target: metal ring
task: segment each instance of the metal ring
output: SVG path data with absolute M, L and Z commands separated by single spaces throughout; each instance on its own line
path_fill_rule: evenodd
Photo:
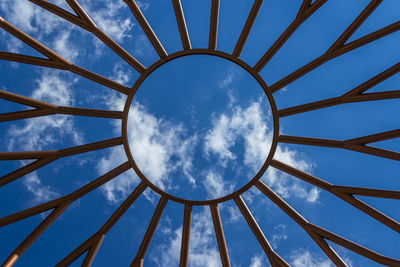
M 224 52 L 205 49 L 192 49 L 177 52 L 159 60 L 144 71 L 135 83 L 126 101 L 123 113 L 122 126 L 122 138 L 125 151 L 134 171 L 142 181 L 159 194 L 169 199 L 183 204 L 198 205 L 207 205 L 221 203 L 237 197 L 242 194 L 255 184 L 264 174 L 271 162 L 275 153 L 278 141 L 279 129 L 279 119 L 276 104 L 271 91 L 266 83 L 258 73 L 256 70 L 255 70 L 242 60 Z M 168 62 L 178 58 L 191 55 L 208 55 L 215 56 L 226 59 L 238 65 L 247 71 L 247 72 L 254 77 L 262 88 L 268 99 L 271 107 L 272 112 L 274 129 L 273 132 L 273 137 L 269 153 L 261 168 L 253 178 L 245 185 L 234 192 L 219 198 L 207 200 L 190 200 L 175 196 L 162 190 L 150 181 L 141 171 L 134 159 L 129 145 L 127 129 L 128 114 L 130 109 L 131 104 L 138 90 L 147 77 L 157 69 Z

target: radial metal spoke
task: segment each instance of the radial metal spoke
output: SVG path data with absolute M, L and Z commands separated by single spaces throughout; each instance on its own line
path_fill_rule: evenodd
M 80 256 L 84 253 L 89 250 L 84 262 L 88 264 L 83 266 L 90 266 L 105 236 L 108 232 L 119 220 L 132 205 L 135 201 L 143 192 L 146 188 L 146 186 L 142 181 L 136 188 L 120 206 L 100 229 L 80 246 L 72 252 L 55 266 L 59 266 L 58 267 L 71 265 L 70 264 L 74 261 Z
M 57 153 L 57 151 L 23 151 L 19 152 L 0 152 L 0 160 L 15 160 L 34 159 L 41 159 L 43 158 L 55 156 Z
M 119 111 L 111 111 L 94 109 L 82 108 L 68 107 L 58 106 L 57 108 L 51 109 L 34 109 L 15 112 L 5 113 L 0 113 L 0 122 L 12 121 L 16 120 L 33 118 L 38 117 L 52 115 L 60 114 L 69 115 L 84 116 L 105 118 L 122 119 L 123 114 Z
M 383 198 L 396 199 L 400 199 L 400 191 L 388 190 L 377 189 L 365 188 L 355 187 L 345 186 L 333 185 L 333 190 L 342 192 L 347 194 L 354 195 L 364 196 L 375 197 Z
M 331 260 L 338 266 L 346 266 L 345 262 L 340 257 L 320 236 L 308 228 L 307 225 L 310 223 L 304 218 L 294 209 L 279 196 L 262 182 L 259 180 L 256 184 L 257 188 L 270 199 L 289 216 L 310 235 L 310 236 Z
M 130 8 L 136 19 L 145 33 L 160 57 L 160 58 L 164 58 L 168 55 L 161 43 L 152 29 L 150 25 L 141 11 L 135 0 L 124 0 L 128 6 Z
M 369 93 L 363 93 L 366 91 L 389 78 L 396 74 L 400 71 L 400 63 L 398 63 L 370 79 L 362 84 L 347 92 L 341 96 L 327 99 L 306 104 L 296 106 L 284 109 L 278 111 L 279 117 L 283 117 L 301 113 L 324 108 L 340 104 L 357 102 L 389 99 L 400 98 L 400 90 L 387 91 L 383 92 Z
M 328 50 L 328 53 L 333 51 L 338 48 L 344 45 L 345 43 L 354 33 L 365 21 L 372 13 L 382 2 L 384 0 L 372 0 L 370 3 L 360 14 L 352 23 L 335 42 Z
M 117 176 L 121 174 L 131 168 L 129 162 L 126 162 L 110 171 L 86 185 L 77 190 L 70 194 L 27 209 L 7 216 L 0 219 L 0 228 L 7 225 L 27 218 L 49 210 L 54 209 L 68 202 L 73 202 L 111 180 Z
M 184 50 L 188 50 L 191 49 L 191 45 L 187 27 L 182 7 L 181 0 L 172 0 L 176 18 L 183 46 Z
M 241 196 L 238 197 L 234 199 L 236 204 L 240 210 L 250 227 L 257 239 L 267 256 L 272 266 L 291 266 L 284 260 L 275 252 L 270 244 L 253 216 L 247 206 L 243 200 Z
M 91 266 L 103 241 L 105 237 L 105 235 L 103 234 L 101 234 L 94 244 L 89 249 L 83 263 L 82 262 L 82 266 Z
M 367 93 L 359 95 L 354 96 L 350 96 L 344 97 L 345 96 L 331 98 L 323 100 L 301 105 L 296 106 L 280 110 L 278 112 L 280 118 L 293 115 L 320 109 L 328 107 L 347 103 L 351 103 L 369 101 L 385 100 L 390 99 L 396 99 L 400 98 L 400 90 L 394 90 L 392 91 L 381 92 L 373 93 Z
M 111 80 L 93 72 L 73 64 L 72 64 L 68 66 L 67 70 L 98 83 L 107 87 L 115 90 L 121 93 L 128 95 L 131 90 L 131 88 Z
M 354 145 L 364 144 L 362 145 L 367 144 L 382 141 L 395 138 L 400 137 L 400 129 L 396 129 L 396 130 L 389 131 L 371 135 L 361 137 L 347 140 L 346 142 L 350 144 L 356 144 Z
M 393 138 L 400 137 L 400 128 L 395 130 L 381 133 L 343 141 L 337 140 L 315 138 L 294 136 L 280 135 L 278 140 L 282 143 L 286 143 L 306 145 L 328 147 L 339 148 L 351 150 L 363 153 L 386 158 L 400 161 L 400 153 L 383 149 L 378 148 L 364 145 L 366 144 Z
M 18 259 L 41 235 L 64 211 L 69 205 L 71 203 L 67 203 L 58 207 L 49 215 L 42 222 L 21 244 L 14 250 L 4 263 L 3 266 L 12 266 Z
M 209 40 L 209 42 L 208 49 L 212 50 L 216 50 L 217 44 L 218 29 L 219 17 L 220 0 L 212 0 L 211 12 L 210 21 Z
M 190 241 L 191 221 L 192 219 L 192 205 L 186 203 L 184 213 L 184 217 L 182 229 L 182 237 L 180 253 L 180 267 L 186 267 L 188 264 L 189 249 Z
M 289 83 L 295 80 L 329 60 L 348 52 L 375 40 L 383 37 L 387 35 L 400 29 L 400 22 L 397 22 L 365 36 L 349 43 L 345 45 L 344 44 L 352 35 L 362 24 L 366 19 L 377 7 L 383 0 L 373 0 L 353 22 L 328 50 L 325 54 L 318 58 L 313 61 L 297 71 L 291 74 L 275 84 L 272 85 L 272 91 L 275 92 L 285 86 Z
M 60 206 L 66 202 L 67 198 L 66 197 L 63 197 L 53 200 L 47 202 L 33 207 L 13 214 L 0 218 L 0 227 L 4 227 L 5 226 L 16 222 L 27 218 L 44 212 L 50 210 L 54 209 Z
M 47 158 L 40 159 L 29 164 L 3 176 L 0 179 L 0 187 L 1 187 L 21 177 L 38 169 L 56 160 L 58 158 L 52 157 L 45 157 Z
M 310 0 L 303 0 L 302 4 L 298 13 L 295 19 L 274 43 L 263 56 L 256 64 L 253 68 L 259 73 L 271 59 L 279 50 L 286 42 L 298 28 L 306 20 L 316 11 L 324 4 L 328 1 L 326 0 L 316 0 L 312 5 Z
M 84 20 L 78 16 L 69 12 L 46 0 L 28 0 L 31 2 L 49 11 L 66 20 L 86 30 L 90 31 L 90 28 Z
M 86 30 L 96 35 L 99 39 L 139 72 L 142 73 L 145 69 L 145 67 L 131 55 L 107 35 L 97 27 L 97 26 L 79 4 L 76 0 L 69 0 L 67 1 L 70 6 L 79 16 L 76 16 L 65 10 L 61 8 L 56 5 L 44 0 L 28 0 L 45 9 Z
M 384 37 L 396 31 L 400 30 L 400 21 L 399 21 L 388 26 L 360 38 L 332 51 L 327 52 L 321 56 L 292 73 L 287 76 L 274 84 L 270 86 L 270 90 L 274 93 L 286 86 L 290 83 L 296 80 L 320 66 L 330 60 L 340 56 L 367 44 L 376 40 Z
M 395 259 L 384 256 L 376 252 L 366 248 L 346 239 L 324 229 L 312 224 L 309 224 L 308 227 L 320 235 L 329 240 L 356 253 L 357 253 L 374 261 L 388 266 L 400 266 L 400 260 Z
M 240 36 L 236 44 L 234 51 L 232 55 L 235 57 L 240 57 L 251 30 L 253 26 L 260 9 L 263 2 L 263 0 L 255 0 L 249 15 L 244 26 Z
M 221 262 L 223 267 L 231 267 L 230 263 L 228 250 L 226 244 L 223 228 L 219 211 L 217 204 L 211 204 L 210 207 L 211 212 L 215 231 L 218 245 L 220 253 Z
M 14 61 L 15 62 L 28 64 L 53 68 L 66 70 L 66 66 L 63 64 L 58 62 L 51 59 L 47 59 L 18 54 L 2 51 L 0 51 L 0 60 Z
M 68 148 L 55 151 L 41 151 L 7 152 L 0 152 L 0 159 L 13 159 L 30 158 L 35 157 L 33 158 L 43 157 L 38 160 L 23 167 L 0 178 L 0 187 L 5 185 L 15 180 L 20 177 L 29 173 L 36 170 L 41 167 L 48 164 L 53 161 L 60 158 L 74 155 L 88 152 L 101 149 L 123 144 L 122 143 L 122 137 L 115 138 L 106 140 L 83 145 Z M 44 157 L 43 156 L 46 152 L 48 155 Z M 14 155 L 14 158 L 10 157 Z
M 20 30 L 13 25 L 8 22 L 4 18 L 0 17 L 0 27 L 2 28 L 19 39 L 33 48 L 50 59 L 52 59 L 66 66 L 70 64 L 69 62 L 59 55 L 42 44 L 36 40 Z
M 58 64 L 60 69 L 68 70 L 103 85 L 120 92 L 125 94 L 129 94 L 130 88 L 88 70 L 73 64 L 69 62 L 65 59 L 53 51 L 42 44 L 25 33 L 21 31 L 13 25 L 9 23 L 0 16 L 0 27 L 2 28 L 16 37 L 33 48 Z M 35 64 L 34 57 L 24 57 L 29 60 L 23 63 L 31 64 Z M 20 57 L 15 57 L 15 61 L 22 62 L 24 56 Z M 39 65 L 43 65 L 45 58 L 38 61 Z M 13 54 L 8 54 L 9 57 Z
M 155 232 L 164 210 L 167 203 L 168 199 L 163 196 L 162 196 L 157 206 L 151 221 L 143 239 L 140 247 L 134 260 L 131 265 L 133 267 L 142 267 L 143 265 L 143 260 L 150 245 L 150 244 Z
M 0 114 L 0 122 L 8 121 L 13 120 L 23 119 L 56 114 L 74 115 L 83 116 L 87 116 L 109 118 L 113 118 L 122 119 L 122 112 L 118 111 L 111 111 L 94 109 L 82 108 L 59 106 L 40 101 L 6 91 L 0 89 L 0 98 L 37 108 L 35 109 L 15 112 L 7 113 Z
M 341 188 L 319 179 L 309 174 L 294 168 L 276 160 L 271 161 L 271 166 L 309 183 L 313 184 L 333 194 L 360 210 L 394 230 L 400 233 L 400 223 L 393 219 L 370 206 L 358 199 L 352 196 L 353 193 L 346 192 Z M 376 194 L 380 195 L 384 195 L 387 197 L 394 194 L 389 191 L 385 194 L 385 190 L 377 190 Z M 370 192 L 375 189 L 369 189 L 365 190 Z M 357 190 L 357 188 L 353 188 L 353 190 Z M 397 192 L 397 198 L 399 193 Z M 373 196 L 372 194 L 369 195 Z

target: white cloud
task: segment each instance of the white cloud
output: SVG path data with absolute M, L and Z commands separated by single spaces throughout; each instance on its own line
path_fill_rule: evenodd
M 34 197 L 32 201 L 33 204 L 36 204 L 51 200 L 59 196 L 59 195 L 54 189 L 49 186 L 43 185 L 36 171 L 33 172 L 26 175 L 24 181 L 23 179 L 23 184 L 28 192 L 32 193 Z
M 232 73 L 229 74 L 217 85 L 221 88 L 225 88 L 230 85 L 233 82 L 234 74 Z
M 230 205 L 226 207 L 228 208 L 227 209 L 229 216 L 228 222 L 238 222 L 241 217 L 242 219 L 242 215 L 238 208 L 234 206 Z M 221 210 L 224 206 L 225 205 L 221 205 Z
M 191 164 L 192 160 L 191 155 L 191 148 L 196 142 L 196 137 L 183 138 L 184 130 L 182 125 L 178 124 L 174 124 L 157 118 L 147 112 L 139 103 L 135 102 L 131 107 L 128 120 L 128 138 L 133 155 L 137 161 L 137 163 L 141 168 L 143 173 L 152 179 L 153 182 L 162 189 L 164 189 L 169 186 L 170 181 L 167 175 L 178 168 L 182 169 L 184 173 L 188 170 L 187 165 L 183 164 L 186 161 Z M 192 182 L 193 178 L 189 173 L 186 173 L 187 178 Z M 179 159 L 175 163 L 172 159 L 173 155 Z
M 230 181 L 224 180 L 220 173 L 210 170 L 209 169 L 203 181 L 204 188 L 205 188 L 207 192 L 209 197 L 215 198 L 222 197 L 234 191 L 234 182 Z
M 221 166 L 225 166 L 228 160 L 235 160 L 236 156 L 229 150 L 235 144 L 234 140 L 236 136 L 235 132 L 232 131 L 231 120 L 227 116 L 223 114 L 218 119 L 214 120 L 214 127 L 209 131 L 205 137 L 205 141 L 204 152 L 207 157 L 212 153 L 216 154 L 219 158 Z
M 151 45 L 151 44 L 146 35 L 142 34 L 137 34 L 139 35 L 135 36 L 134 50 L 136 55 L 144 57 L 149 57 L 150 55 L 155 56 L 155 51 Z
M 286 231 L 287 225 L 283 224 L 279 224 L 273 228 L 274 230 L 274 232 L 271 239 L 271 244 L 274 249 L 275 249 L 278 247 L 278 243 L 282 241 L 285 241 L 288 237 Z
M 225 167 L 228 160 L 235 160 L 237 157 L 231 150 L 239 139 L 243 139 L 245 143 L 244 146 L 245 151 L 244 156 L 244 164 L 253 169 L 257 169 L 260 167 L 259 163 L 260 159 L 265 161 L 266 153 L 271 145 L 272 137 L 271 130 L 264 119 L 266 114 L 262 109 L 261 100 L 258 101 L 251 104 L 248 108 L 244 109 L 239 106 L 235 106 L 230 109 L 228 113 L 223 113 L 217 118 L 214 113 L 213 128 L 206 134 L 205 139 L 204 152 L 207 157 L 212 153 L 218 156 L 221 165 Z
M 259 169 L 265 161 L 268 152 L 271 146 L 273 130 L 271 127 L 270 114 L 267 114 L 262 108 L 262 101 L 261 99 L 245 108 L 238 106 L 231 106 L 229 112 L 223 113 L 218 116 L 214 114 L 213 123 L 213 128 L 207 132 L 205 137 L 204 152 L 205 156 L 209 158 L 212 153 L 218 157 L 219 163 L 222 167 L 226 167 L 228 162 L 237 160 L 238 156 L 233 152 L 233 148 L 240 139 L 244 141 L 244 154 L 243 165 L 252 170 L 250 175 L 254 175 Z M 287 175 L 272 168 L 268 168 L 267 172 L 263 175 L 263 180 L 274 190 L 285 197 L 293 196 L 304 199 L 309 202 L 317 202 L 320 190 L 316 188 L 309 189 L 296 180 L 289 180 Z M 298 169 L 310 172 L 312 168 L 312 164 L 305 159 L 303 159 L 299 153 L 284 146 L 279 145 L 276 150 L 274 158 Z M 250 201 L 254 193 L 245 195 Z
M 251 258 L 251 262 L 249 266 L 250 267 L 257 267 L 270 266 L 270 265 L 266 260 L 266 256 L 265 258 L 264 254 L 256 254 Z
M 58 115 L 40 117 L 19 121 L 10 127 L 7 133 L 7 150 L 12 151 L 25 150 L 23 151 L 54 149 L 54 145 L 60 144 L 61 140 L 70 139 L 73 144 L 80 144 L 84 141 L 81 134 L 76 128 L 72 116 Z M 32 92 L 31 97 L 38 100 L 60 105 L 73 105 L 74 101 L 70 87 L 74 85 L 74 81 L 67 81 L 63 79 L 58 71 L 45 71 L 37 81 L 37 88 Z M 34 202 L 39 202 L 47 200 L 56 195 L 50 187 L 42 184 L 36 172 L 34 172 L 25 177 L 24 184 L 27 190 L 36 196 Z
M 172 184 L 169 174 L 175 171 L 181 171 L 190 184 L 195 185 L 195 181 L 191 173 L 191 169 L 193 158 L 193 148 L 197 142 L 197 135 L 185 137 L 185 130 L 182 125 L 158 119 L 137 102 L 133 102 L 130 109 L 127 128 L 129 144 L 133 155 L 137 164 L 141 170 L 155 185 L 164 190 L 178 186 L 176 183 Z M 118 179 L 104 186 L 107 198 L 112 201 L 118 201 L 114 194 L 120 192 L 123 196 L 127 194 L 138 178 L 134 175 L 129 175 Z M 120 148 L 112 148 L 109 156 L 102 158 L 97 168 L 99 173 L 103 173 L 111 166 L 116 166 L 125 160 L 125 154 Z M 124 104 L 124 98 L 114 95 L 107 104 L 117 110 L 121 110 Z M 118 122 L 114 124 L 116 132 L 120 130 L 120 125 Z M 128 186 L 126 190 L 123 187 Z
M 221 266 L 220 258 L 215 238 L 214 229 L 209 209 L 208 210 L 205 206 L 200 213 L 194 213 L 193 216 L 191 230 L 191 234 L 189 250 L 189 266 L 196 267 L 214 267 Z M 173 235 L 170 238 L 168 244 L 159 244 L 156 248 L 157 255 L 150 258 L 159 266 L 175 266 L 179 265 L 180 250 L 182 234 L 182 226 L 175 230 Z
M 24 0 L 8 0 L 0 2 L 0 8 L 3 10 L 16 26 L 25 31 L 32 32 L 36 32 L 43 31 L 47 33 L 50 32 L 53 17 L 46 17 L 43 20 L 41 24 L 38 18 L 43 17 L 45 11 L 29 2 Z
M 16 124 L 9 128 L 8 134 L 11 138 L 8 144 L 8 150 L 18 149 L 29 150 L 41 150 L 54 145 L 60 142 L 60 136 L 68 136 L 74 144 L 79 144 L 83 142 L 82 136 L 75 127 L 71 116 L 59 115 L 50 116 L 40 117 L 24 120 L 22 124 Z M 61 105 L 71 106 L 75 103 L 70 88 L 74 83 L 76 81 L 67 81 L 62 78 L 59 71 L 45 71 L 37 81 L 37 88 L 32 92 L 31 97 L 34 99 L 40 100 L 54 104 Z
M 140 180 L 132 170 L 130 170 L 118 176 L 117 178 L 113 179 L 102 186 L 101 189 L 108 201 L 115 203 L 121 201 L 128 195 L 129 195 L 139 182 Z M 106 157 L 101 158 L 97 166 L 97 170 L 100 176 L 105 173 L 118 166 L 127 160 L 125 153 L 122 146 L 121 146 L 111 148 L 110 154 Z
M 113 74 L 111 77 L 112 80 L 121 84 L 128 85 L 131 76 L 130 75 L 130 70 L 124 69 L 122 64 L 120 63 L 116 63 L 113 68 Z M 118 107 L 116 108 L 120 108 L 122 107 Z
M 79 49 L 71 43 L 70 38 L 72 32 L 75 31 L 72 24 L 36 5 L 25 0 L 8 0 L 0 2 L 0 9 L 6 14 L 6 18 L 17 27 L 45 44 L 67 59 L 73 61 L 79 56 Z M 21 43 L 9 38 L 6 43 L 10 52 L 18 53 L 22 48 L 22 43 Z
M 85 0 L 87 1 L 82 1 L 82 5 L 86 11 L 93 20 L 98 26 L 102 30 L 117 42 L 123 42 L 125 38 L 129 37 L 129 32 L 135 24 L 132 20 L 131 17 L 123 18 L 120 15 L 124 13 L 124 9 L 128 9 L 127 5 L 122 1 L 109 0 L 103 1 L 100 4 L 94 1 L 89 1 Z
M 297 250 L 292 253 L 291 258 L 292 262 L 290 263 L 295 267 L 330 267 L 335 265 L 328 259 L 325 259 L 312 254 L 307 250 Z
M 73 61 L 78 57 L 79 53 L 77 48 L 71 43 L 70 39 L 71 31 L 67 30 L 60 32 L 53 42 L 54 51 L 56 52 L 66 59 L 70 61 Z

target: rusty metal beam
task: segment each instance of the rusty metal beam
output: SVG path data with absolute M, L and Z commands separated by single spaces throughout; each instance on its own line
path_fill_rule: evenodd
M 103 175 L 93 181 L 70 194 L 27 209 L 4 217 L 0 219 L 0 228 L 7 225 L 27 218 L 49 210 L 54 209 L 62 205 L 67 202 L 73 202 L 96 189 L 102 185 L 128 170 L 130 167 L 129 161 L 122 164 Z
M 257 16 L 261 8 L 263 1 L 264 0 L 255 0 L 249 15 L 243 28 L 240 36 L 237 42 L 232 55 L 235 57 L 240 57 L 251 30 L 253 26 Z
M 216 50 L 217 46 L 218 26 L 219 20 L 219 16 L 220 0 L 212 0 L 211 10 L 210 23 L 209 38 L 209 42 L 208 49 L 212 50 Z
M 392 24 L 374 32 L 366 35 L 334 50 L 325 53 L 299 69 L 292 73 L 275 83 L 270 86 L 270 90 L 274 93 L 278 91 L 292 82 L 298 79 L 318 67 L 332 59 L 336 58 L 340 56 L 372 42 L 388 35 L 399 30 L 400 30 L 400 21 L 399 21 Z
M 372 155 L 400 161 L 400 153 L 379 148 L 364 145 L 369 143 L 381 141 L 393 138 L 400 137 L 400 129 L 396 129 L 391 131 L 385 132 L 343 141 L 338 140 L 315 138 L 294 136 L 282 135 L 279 136 L 279 142 L 286 143 L 306 145 L 327 147 L 340 148 L 359 152 Z
M 327 53 L 333 52 L 334 51 L 338 48 L 343 46 L 345 43 L 354 33 L 365 21 L 372 13 L 382 2 L 384 0 L 372 0 L 369 4 L 359 15 L 352 23 L 332 45 L 328 50 Z
M 103 85 L 115 90 L 124 94 L 129 94 L 130 88 L 90 71 L 86 69 L 73 64 L 69 62 L 65 59 L 53 51 L 36 40 L 20 30 L 13 25 L 9 23 L 0 16 L 0 27 L 7 31 L 42 54 L 46 56 L 50 59 L 58 63 L 60 69 L 68 70 L 81 76 Z M 29 61 L 23 62 L 29 64 L 35 64 L 34 57 L 29 57 L 17 56 L 14 61 L 22 62 L 23 59 L 27 59 Z M 3 53 L 3 56 L 7 56 L 11 60 L 13 60 L 13 54 L 10 53 L 6 54 Z M 42 59 L 38 61 L 39 65 L 43 65 L 45 60 L 46 59 Z M 56 64 L 51 64 L 55 67 L 56 67 Z
M 396 74 L 400 71 L 400 63 L 397 63 L 389 68 L 368 80 L 360 85 L 340 96 L 326 99 L 306 104 L 296 106 L 284 109 L 278 111 L 279 117 L 283 117 L 297 114 L 320 109 L 341 104 L 348 103 L 367 101 L 371 101 L 389 99 L 400 98 L 400 90 L 387 91 L 383 92 L 367 93 L 363 93 L 366 91 L 389 78 Z
M 140 73 L 141 73 L 146 69 L 143 65 L 130 54 L 119 45 L 106 34 L 98 28 L 98 27 L 80 5 L 77 1 L 73 0 L 66 0 L 70 6 L 78 15 L 77 16 L 45 0 L 28 0 L 33 3 L 62 18 L 92 33 L 96 36 L 105 44 L 123 59 Z
M 3 264 L 3 266 L 12 266 L 16 261 L 42 234 L 65 210 L 69 205 L 71 203 L 66 203 L 58 207 L 49 215 L 40 224 L 10 255 Z
M 173 5 L 178 26 L 182 42 L 183 48 L 184 50 L 188 50 L 191 49 L 191 44 L 187 27 L 182 7 L 181 0 L 172 0 Z
M 14 61 L 15 62 L 28 64 L 46 67 L 65 70 L 66 66 L 63 64 L 58 62 L 51 59 L 47 59 L 36 57 L 18 54 L 2 51 L 0 51 L 0 60 Z
M 136 200 L 143 192 L 147 187 L 142 181 L 131 194 L 125 200 L 100 229 L 76 249 L 73 251 L 55 266 L 60 267 L 68 266 L 84 253 L 88 250 L 88 253 L 84 261 L 87 265 L 84 266 L 90 266 L 105 236 L 108 232 L 119 220 L 132 205 Z
M 234 199 L 235 202 L 254 234 L 267 256 L 271 265 L 274 267 L 277 266 L 285 266 L 289 267 L 290 265 L 275 252 L 256 221 L 240 195 L 239 197 Z
M 253 68 L 259 73 L 271 59 L 280 49 L 298 28 L 306 20 L 316 11 L 324 4 L 328 1 L 326 0 L 316 0 L 312 5 L 310 0 L 303 0 L 302 4 L 296 17 L 293 21 L 274 43 L 263 56 L 256 64 Z
M 308 227 L 317 233 L 321 236 L 337 244 L 354 252 L 370 259 L 376 262 L 389 266 L 400 266 L 400 260 L 399 260 L 384 256 L 378 253 L 355 243 L 337 235 L 324 229 L 312 224 L 309 224 Z
M 304 181 L 315 185 L 322 189 L 327 191 L 335 195 L 348 203 L 363 212 L 385 225 L 394 230 L 400 233 L 400 223 L 388 216 L 384 214 L 360 200 L 354 197 L 353 194 L 362 193 L 361 195 L 368 193 L 370 196 L 379 195 L 381 197 L 385 196 L 387 199 L 390 196 L 396 196 L 394 199 L 398 198 L 399 192 L 396 193 L 392 191 L 380 190 L 347 187 L 343 188 L 331 184 L 315 177 L 309 174 L 283 163 L 276 160 L 272 160 L 271 166 L 288 174 L 300 179 Z M 351 191 L 346 193 L 346 189 Z
M 37 108 L 35 109 L 28 110 L 6 113 L 0 113 L 0 122 L 23 119 L 49 115 L 60 114 L 71 115 L 96 117 L 109 118 L 122 119 L 123 112 L 117 111 L 113 111 L 94 109 L 72 107 L 60 106 L 55 105 L 16 94 L 6 91 L 0 89 L 0 98 L 26 105 Z
M 160 57 L 160 58 L 164 58 L 168 55 L 161 43 L 152 29 L 150 25 L 141 11 L 135 0 L 124 0 L 132 12 L 138 22 L 153 46 Z
M 168 199 L 163 196 L 160 199 L 153 216 L 148 228 L 143 239 L 136 256 L 134 260 L 131 265 L 133 267 L 143 266 L 143 260 L 150 245 L 151 241 L 153 237 L 160 220 L 164 210 L 167 203 Z
M 185 204 L 184 214 L 184 218 L 182 228 L 182 237 L 180 253 L 180 262 L 179 266 L 182 267 L 187 267 L 188 263 L 189 249 L 190 241 L 191 219 L 192 221 L 192 205 L 188 204 L 186 206 Z
M 210 207 L 211 212 L 214 226 L 214 228 L 219 249 L 221 261 L 223 267 L 231 267 L 230 263 L 228 250 L 226 244 L 223 228 L 219 211 L 218 206 L 215 204 L 211 204 Z
M 5 185 L 19 178 L 20 177 L 29 173 L 60 158 L 88 152 L 96 150 L 114 146 L 122 144 L 122 137 L 115 138 L 106 140 L 83 145 L 68 148 L 55 151 L 34 151 L 12 152 L 0 152 L 0 159 L 20 159 L 26 157 L 30 158 L 37 157 L 43 157 L 31 163 L 17 170 L 7 174 L 0 178 L 0 187 Z M 44 157 L 43 156 L 46 152 L 48 155 Z
M 343 260 L 319 235 L 307 227 L 309 222 L 304 218 L 278 195 L 267 186 L 260 180 L 256 183 L 256 187 L 265 195 L 271 200 L 282 210 L 295 221 L 298 225 L 302 227 L 317 244 L 332 261 L 334 263 L 338 266 L 347 266 Z

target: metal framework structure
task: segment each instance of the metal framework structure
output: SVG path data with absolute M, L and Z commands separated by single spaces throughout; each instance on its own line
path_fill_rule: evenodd
M 250 188 L 255 187 L 271 200 L 299 225 L 300 225 L 336 266 L 347 266 L 344 261 L 326 241 L 333 242 L 378 263 L 390 266 L 400 266 L 400 260 L 385 256 L 320 227 L 308 221 L 259 179 L 267 168 L 275 168 L 329 192 L 397 232 L 400 232 L 400 223 L 360 200 L 357 196 L 367 196 L 379 198 L 400 199 L 400 191 L 394 191 L 346 186 L 332 184 L 274 159 L 274 153 L 277 143 L 286 143 L 347 149 L 393 160 L 400 161 L 400 153 L 379 148 L 369 145 L 375 142 L 400 137 L 400 129 L 347 140 L 333 140 L 283 135 L 279 134 L 279 118 L 345 103 L 390 99 L 400 98 L 400 90 L 372 93 L 365 93 L 369 89 L 400 71 L 400 62 L 342 95 L 324 100 L 277 110 L 273 96 L 279 90 L 328 61 L 390 34 L 400 29 L 400 21 L 392 24 L 355 40 L 347 42 L 352 35 L 384 0 L 372 0 L 330 47 L 319 57 L 275 83 L 268 86 L 261 77 L 259 73 L 302 23 L 328 1 L 326 0 L 303 0 L 294 20 L 254 66 L 250 66 L 239 58 L 262 4 L 263 0 L 255 0 L 249 15 L 232 54 L 216 51 L 220 0 L 212 0 L 208 48 L 200 49 L 192 49 L 183 11 L 180 0 L 172 0 L 183 47 L 182 51 L 170 55 L 169 56 L 134 0 L 124 0 L 141 26 L 160 58 L 148 69 L 101 30 L 97 26 L 76 0 L 66 0 L 75 14 L 59 7 L 46 0 L 28 0 L 93 34 L 141 74 L 134 86 L 130 88 L 69 62 L 61 56 L 0 17 L 0 27 L 44 55 L 48 59 L 0 51 L 0 59 L 69 71 L 124 94 L 129 95 L 124 112 L 59 106 L 47 103 L 9 92 L 0 90 L 0 98 L 33 107 L 29 110 L 0 114 L 0 122 L 57 114 L 110 118 L 122 120 L 122 137 L 53 151 L 0 152 L 0 160 L 15 160 L 30 159 L 35 161 L 0 178 L 0 187 L 5 185 L 60 158 L 114 146 L 123 145 L 129 158 L 126 162 L 70 194 L 4 217 L 0 219 L 0 228 L 46 211 L 52 211 L 9 256 L 4 262 L 3 266 L 11 267 L 51 224 L 75 201 L 131 168 L 133 168 L 142 181 L 104 224 L 87 240 L 58 263 L 57 266 L 66 266 L 75 261 L 78 257 L 87 252 L 83 265 L 87 267 L 91 265 L 102 242 L 108 232 L 148 186 L 161 195 L 159 202 L 131 266 L 141 266 L 155 231 L 168 201 L 175 201 L 184 204 L 184 214 L 180 261 L 180 266 L 187 266 L 188 262 L 192 212 L 192 205 L 206 205 L 210 207 L 221 260 L 223 266 L 230 266 L 229 256 L 218 206 L 222 202 L 233 199 L 264 251 L 272 266 L 290 266 L 287 262 L 276 253 L 244 201 L 240 195 Z M 140 171 L 131 155 L 127 137 L 127 120 L 130 104 L 141 83 L 158 67 L 175 58 L 195 54 L 207 54 L 225 58 L 241 66 L 251 74 L 263 88 L 271 103 L 274 121 L 274 138 L 270 154 L 259 172 L 247 185 L 230 195 L 218 199 L 203 201 L 195 201 L 178 198 L 163 191 L 151 183 Z

